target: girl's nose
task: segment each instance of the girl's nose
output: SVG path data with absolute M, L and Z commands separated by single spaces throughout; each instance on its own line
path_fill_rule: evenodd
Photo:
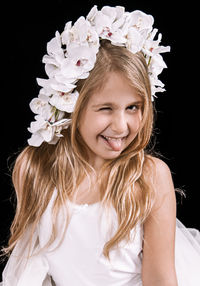
M 127 119 L 124 113 L 120 112 L 122 113 L 117 113 L 114 115 L 113 113 L 112 120 L 111 128 L 113 132 L 114 133 L 116 134 L 114 135 L 122 135 L 127 134 L 128 128 L 128 124 Z

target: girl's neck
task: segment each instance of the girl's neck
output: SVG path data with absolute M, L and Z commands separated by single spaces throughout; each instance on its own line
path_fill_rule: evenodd
M 77 204 L 93 204 L 100 201 L 101 200 L 100 195 L 100 190 L 99 185 L 97 181 L 97 178 L 96 180 L 94 174 L 91 178 L 91 186 L 88 178 L 84 178 L 80 185 L 77 188 L 75 197 L 74 195 L 73 195 L 69 197 L 70 200 Z

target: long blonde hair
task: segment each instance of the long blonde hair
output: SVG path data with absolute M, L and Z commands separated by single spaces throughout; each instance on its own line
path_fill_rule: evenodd
M 148 73 L 148 68 L 142 52 L 133 54 L 124 47 L 114 46 L 108 41 L 102 39 L 100 49 L 97 55 L 95 66 L 87 79 L 81 80 L 77 83 L 77 88 L 80 94 L 74 112 L 66 115 L 72 119 L 72 124 L 68 129 L 63 131 L 63 136 L 56 145 L 51 145 L 44 143 L 39 147 L 27 146 L 20 154 L 17 158 L 14 167 L 12 176 L 17 198 L 16 214 L 11 227 L 11 235 L 8 246 L 5 250 L 8 254 L 13 249 L 17 242 L 23 235 L 27 228 L 31 226 L 33 234 L 51 198 L 55 188 L 57 191 L 57 196 L 55 200 L 53 210 L 54 218 L 53 223 L 54 227 L 52 236 L 49 242 L 50 245 L 56 238 L 56 220 L 61 206 L 75 193 L 77 188 L 83 180 L 94 169 L 88 164 L 87 147 L 82 139 L 77 127 L 79 123 L 80 116 L 90 97 L 96 90 L 102 88 L 109 72 L 114 71 L 122 73 L 143 99 L 142 120 L 140 129 L 136 137 L 133 141 L 116 159 L 106 161 L 100 173 L 100 191 L 102 203 L 106 209 L 111 202 L 116 211 L 118 219 L 118 229 L 114 236 L 104 245 L 103 253 L 108 259 L 110 249 L 124 239 L 130 239 L 130 232 L 139 222 L 143 223 L 150 212 L 154 201 L 154 190 L 144 174 L 144 167 L 149 163 L 149 156 L 145 150 L 150 141 L 153 127 L 153 106 L 151 100 L 151 91 Z M 69 216 L 66 220 L 66 229 L 69 222 Z M 136 188 L 136 184 L 140 187 Z

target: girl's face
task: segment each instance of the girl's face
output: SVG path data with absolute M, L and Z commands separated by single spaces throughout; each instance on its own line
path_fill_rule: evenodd
M 130 86 L 129 82 L 121 74 L 112 72 L 109 76 L 103 88 L 99 91 L 94 93 L 90 98 L 87 105 L 82 112 L 79 123 L 79 131 L 84 141 L 88 147 L 88 151 L 90 163 L 95 169 L 101 167 L 105 160 L 115 158 L 133 141 L 137 134 L 139 129 L 142 117 L 142 110 L 143 102 L 141 96 L 138 96 L 134 88 Z

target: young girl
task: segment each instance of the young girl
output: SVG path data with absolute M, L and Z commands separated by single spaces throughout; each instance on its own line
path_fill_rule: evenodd
M 80 17 L 74 25 L 68 22 L 62 34 L 57 33 L 47 46 L 48 55 L 43 58 L 48 79 L 37 79 L 41 89 L 38 97 L 31 101 L 30 106 L 36 116 L 29 129 L 32 134 L 29 144 L 17 158 L 13 172 L 13 182 L 16 190 L 17 202 L 16 214 L 11 227 L 11 236 L 5 252 L 11 254 L 3 274 L 2 286 L 64 286 L 68 285 L 75 286 L 103 285 L 110 286 L 200 286 L 200 233 L 194 229 L 186 229 L 176 217 L 176 208 L 175 193 L 169 168 L 163 161 L 148 153 L 147 148 L 151 138 L 153 125 L 153 99 L 156 93 L 164 90 L 163 85 L 158 76 L 166 66 L 160 53 L 169 51 L 169 47 L 160 46 L 161 35 L 155 40 L 157 30 L 152 28 L 154 18 L 140 11 L 125 12 L 123 7 L 103 7 L 99 12 L 95 5 L 86 18 Z

